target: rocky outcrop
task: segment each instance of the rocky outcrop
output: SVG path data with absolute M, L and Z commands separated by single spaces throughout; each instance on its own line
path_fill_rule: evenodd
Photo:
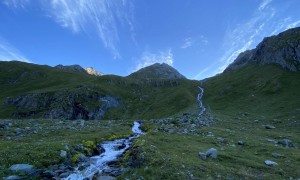
M 105 75 L 101 72 L 96 71 L 93 67 L 85 68 L 84 68 L 79 65 L 73 65 L 65 66 L 60 64 L 54 67 L 54 68 L 67 71 L 79 72 L 86 73 L 91 75 L 100 76 Z
M 152 65 L 141 69 L 129 75 L 128 77 L 142 79 L 152 79 L 156 78 L 161 79 L 184 79 L 186 78 L 175 69 L 167 64 L 163 63 L 162 64 L 158 63 L 156 63 Z
M 73 65 L 65 66 L 60 64 L 54 67 L 54 68 L 62 70 L 64 70 L 78 72 L 86 72 L 86 70 L 79 65 Z
M 88 67 L 90 68 L 84 68 L 87 73 L 91 75 L 100 76 L 105 75 L 101 72 L 96 71 L 93 67 Z
M 254 49 L 245 51 L 239 55 L 235 61 L 226 68 L 224 72 L 235 70 L 250 64 L 264 65 L 269 64 L 277 64 L 286 69 L 292 71 L 300 71 L 300 28 L 293 28 L 281 33 L 276 36 L 267 37 Z
M 67 90 L 67 89 L 60 91 L 48 93 L 35 93 L 27 94 L 12 98 L 8 98 L 5 103 L 9 105 L 13 105 L 17 110 L 12 116 L 17 118 L 34 117 L 41 117 L 49 119 L 83 119 L 87 120 L 92 119 L 102 119 L 109 108 L 116 107 L 120 105 L 120 100 L 112 96 L 102 95 L 97 92 L 83 88 L 79 88 L 74 90 Z

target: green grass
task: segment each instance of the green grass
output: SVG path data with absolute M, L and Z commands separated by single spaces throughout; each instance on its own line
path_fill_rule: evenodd
M 33 111 L 33 109 L 17 109 L 4 103 L 8 97 L 15 97 L 26 94 L 35 93 L 43 93 L 42 97 L 46 96 L 50 97 L 59 92 L 65 92 L 66 96 L 71 93 L 81 96 L 88 94 L 97 94 L 100 96 L 108 95 L 116 97 L 121 101 L 121 106 L 109 110 L 106 114 L 105 119 L 122 119 L 135 118 L 139 119 L 160 118 L 169 116 L 184 111 L 194 105 L 195 97 L 198 92 L 197 86 L 200 82 L 183 79 L 174 80 L 162 79 L 143 80 L 109 75 L 98 77 L 92 76 L 84 73 L 59 70 L 48 66 L 43 66 L 19 62 L 0 62 L 0 92 L 0 118 L 10 118 L 14 112 L 25 111 L 23 112 Z M 90 109 L 96 109 L 100 107 L 102 103 L 98 103 L 96 98 L 88 101 L 78 98 L 77 101 Z M 46 109 L 35 110 L 37 115 L 29 118 L 43 118 L 43 114 L 50 109 L 49 105 Z M 67 99 L 61 96 L 57 105 L 67 104 Z
M 0 140 L 0 178 L 11 173 L 6 170 L 12 165 L 21 163 L 30 164 L 37 168 L 44 168 L 64 161 L 59 157 L 60 150 L 65 150 L 66 144 L 71 150 L 75 148 L 76 144 L 82 144 L 87 146 L 85 147 L 90 147 L 92 142 L 98 143 L 107 140 L 113 136 L 114 136 L 117 131 L 119 136 L 123 134 L 125 135 L 131 134 L 131 130 L 132 122 L 120 120 L 116 121 L 111 120 L 109 121 L 101 120 L 103 121 L 86 121 L 84 127 L 81 127 L 77 121 L 55 120 L 35 120 L 10 120 L 13 125 L 8 132 L 1 129 Z M 15 136 L 14 133 L 15 128 L 22 128 L 25 132 L 21 134 L 23 136 Z M 33 130 L 37 130 L 36 134 L 31 133 Z M 6 120 L 0 120 L 0 124 L 4 122 Z M 7 141 L 6 137 L 11 137 L 11 139 Z

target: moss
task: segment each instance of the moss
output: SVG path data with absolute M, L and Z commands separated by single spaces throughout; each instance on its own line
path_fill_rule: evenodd
M 86 152 L 84 153 L 88 154 L 92 152 L 96 149 L 96 142 L 88 140 L 86 141 L 82 141 L 82 143 L 85 148 Z
M 78 153 L 76 154 L 71 158 L 71 162 L 74 164 L 76 164 L 78 159 L 80 158 L 81 154 L 82 153 Z

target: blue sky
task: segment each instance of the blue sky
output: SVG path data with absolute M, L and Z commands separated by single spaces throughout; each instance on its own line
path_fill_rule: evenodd
M 287 29 L 300 26 L 299 0 L 204 0 L 60 0 L 0 0 L 0 60 L 18 60 L 40 64 L 46 64 L 52 66 L 59 64 L 67 65 L 78 64 L 84 67 L 93 67 L 97 70 L 106 74 L 113 74 L 125 76 L 138 69 L 157 62 L 166 63 L 174 67 L 187 77 L 191 79 L 201 79 L 212 76 L 223 71 L 225 67 L 233 61 L 239 53 L 249 49 L 253 49 L 264 37 L 277 34 Z

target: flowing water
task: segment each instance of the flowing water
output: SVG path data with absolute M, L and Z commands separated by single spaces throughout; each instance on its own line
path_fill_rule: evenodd
M 199 116 L 203 115 L 203 114 L 206 110 L 207 109 L 203 106 L 202 99 L 204 93 L 204 89 L 199 86 L 197 87 L 200 89 L 200 93 L 198 94 L 197 99 L 199 104 L 200 110 Z
M 100 174 L 105 170 L 109 169 L 109 163 L 111 162 L 118 161 L 121 155 L 122 156 L 123 155 L 125 151 L 132 147 L 132 140 L 140 135 L 145 133 L 140 129 L 140 123 L 138 122 L 134 122 L 134 124 L 132 128 L 133 135 L 122 139 L 118 139 L 111 141 L 106 141 L 100 145 L 102 146 L 102 147 L 105 151 L 101 154 L 97 156 L 90 157 L 90 165 L 84 169 L 80 171 L 78 169 L 72 174 L 68 176 L 65 180 L 76 180 L 87 179 L 91 179 L 93 178 L 95 174 Z

